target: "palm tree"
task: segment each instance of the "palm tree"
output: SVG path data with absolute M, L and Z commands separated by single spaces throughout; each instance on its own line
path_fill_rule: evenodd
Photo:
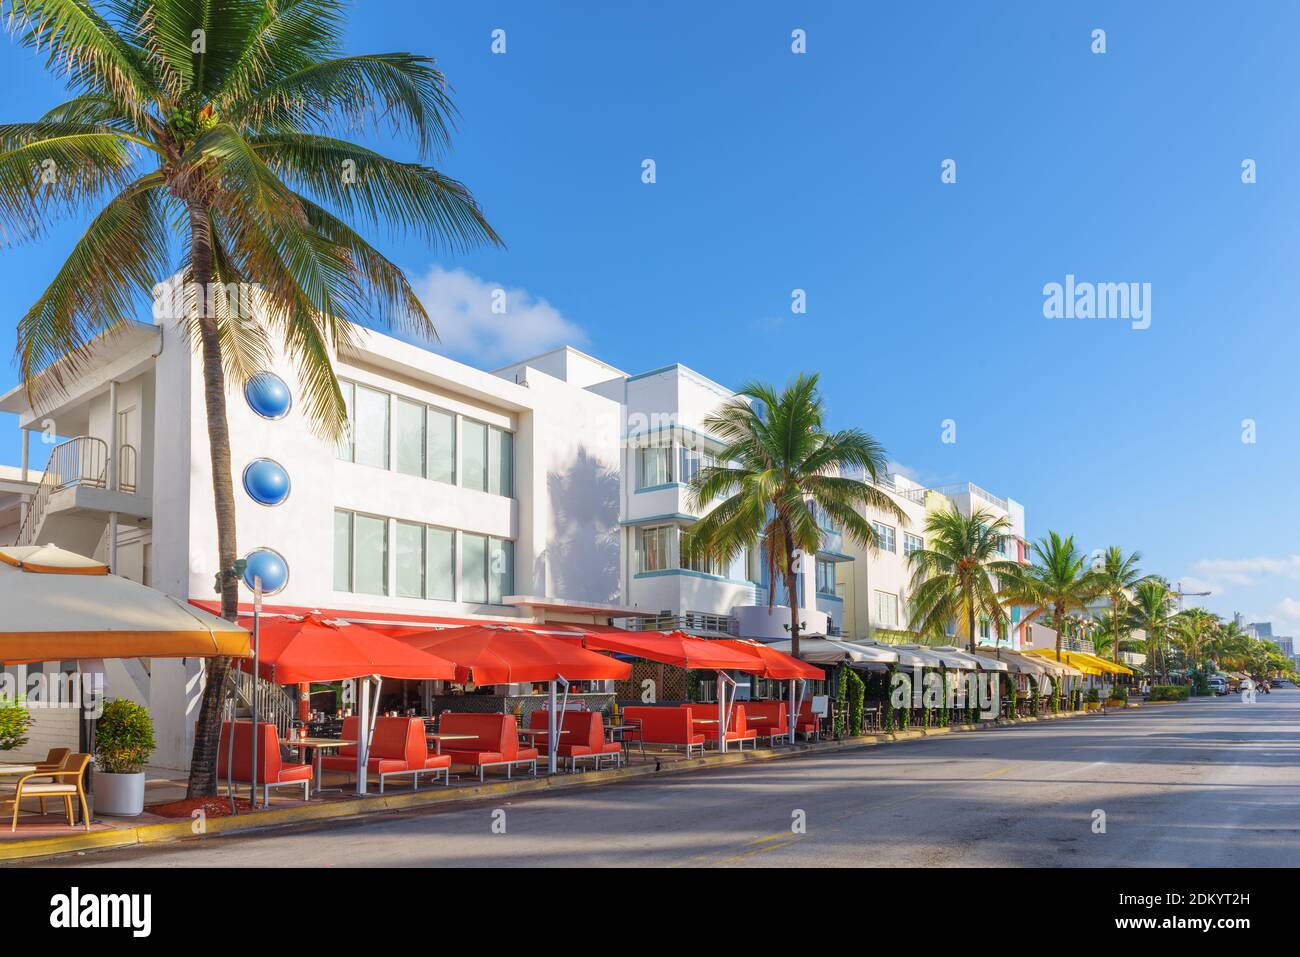
M 1142 555 L 1136 551 L 1125 555 L 1120 547 L 1112 546 L 1107 548 L 1100 564 L 1096 569 L 1103 592 L 1111 604 L 1110 620 L 1112 627 L 1113 660 L 1118 665 L 1120 661 L 1120 628 L 1123 608 L 1127 603 L 1133 589 L 1144 577 L 1137 567 Z
M 1114 644 L 1118 635 L 1119 651 L 1130 651 L 1140 649 L 1142 644 L 1130 640 L 1131 626 L 1126 615 L 1121 615 L 1117 623 L 1110 612 L 1103 612 L 1096 620 L 1097 633 L 1093 639 L 1097 654 L 1103 656 L 1114 650 Z
M 80 369 L 88 343 L 127 324 L 178 258 L 187 299 L 186 320 L 200 348 L 216 518 L 222 616 L 236 619 L 238 588 L 235 512 L 226 409 L 227 389 L 260 369 L 277 346 L 297 363 L 304 411 L 323 438 L 334 439 L 344 430 L 347 417 L 330 356 L 354 338 L 353 323 L 374 318 L 430 338 L 433 324 L 401 271 L 357 233 L 351 224 L 380 225 L 454 250 L 499 241 L 466 186 L 422 162 L 396 161 L 338 136 L 381 123 L 414 138 L 422 158 L 447 148 L 456 113 L 443 75 L 429 58 L 406 53 L 342 56 L 343 0 L 180 0 L 116 0 L 95 6 L 88 0 L 0 0 L 9 29 L 23 45 L 48 53 L 48 66 L 61 72 L 72 97 L 33 122 L 0 125 L 0 232 L 12 240 L 39 237 L 54 215 L 103 203 L 51 283 L 18 323 L 16 358 L 32 398 Z M 189 781 L 190 797 L 215 794 L 218 711 L 229 661 L 212 658 L 208 666 Z M 237 306 L 253 298 L 234 291 L 256 289 L 256 317 Z
M 1242 667 L 1252 645 L 1255 640 L 1233 620 L 1229 620 L 1219 626 L 1206 643 L 1204 651 L 1208 659 L 1213 659 L 1220 668 L 1227 670 L 1238 670 Z
M 908 558 L 912 569 L 909 628 L 927 634 L 944 634 L 951 623 L 964 621 L 967 629 L 969 651 L 975 651 L 976 618 L 987 616 L 1000 628 L 1007 618 L 999 598 L 1000 583 L 1016 575 L 1020 567 L 1014 562 L 1000 559 L 1002 539 L 1011 531 L 1010 522 L 1004 517 L 980 509 L 966 517 L 954 507 L 930 512 L 926 519 L 924 547 L 913 551 Z
M 1022 605 L 1031 608 L 1023 620 L 1028 621 L 1049 616 L 1057 633 L 1056 655 L 1059 662 L 1062 649 L 1062 631 L 1071 612 L 1082 612 L 1089 601 L 1102 593 L 1102 580 L 1097 571 L 1086 568 L 1086 558 L 1076 546 L 1072 536 L 1061 537 L 1056 531 L 1050 531 L 1048 536 L 1033 544 L 1034 562 L 1027 568 L 1017 566 L 1017 573 L 1011 578 L 1004 603 Z
M 1163 684 L 1168 682 L 1167 660 L 1162 642 L 1172 621 L 1172 597 L 1166 583 L 1157 578 L 1148 578 L 1135 586 L 1129 613 L 1133 625 L 1144 630 L 1147 636 L 1148 660 L 1159 659 Z
M 1187 670 L 1200 666 L 1204 647 L 1221 625 L 1220 618 L 1201 608 L 1191 608 L 1177 614 L 1173 621 L 1173 634 L 1184 653 L 1185 666 Z
M 857 428 L 830 433 L 824 425 L 824 408 L 816 374 L 802 374 L 779 395 L 772 386 L 752 382 L 703 421 L 704 429 L 726 444 L 717 455 L 717 464 L 703 467 L 691 483 L 689 494 L 692 510 L 707 513 L 683 534 L 683 554 L 725 565 L 757 542 L 766 556 L 769 584 L 769 610 L 775 602 L 775 583 L 779 573 L 790 598 L 791 654 L 799 656 L 799 619 L 796 553 L 813 554 L 821 547 L 823 533 L 813 509 L 819 509 L 863 547 L 875 547 L 877 535 L 860 510 L 875 509 L 905 523 L 901 509 L 876 485 L 840 474 L 848 470 L 863 470 L 874 484 L 886 471 L 886 452 L 874 438 Z

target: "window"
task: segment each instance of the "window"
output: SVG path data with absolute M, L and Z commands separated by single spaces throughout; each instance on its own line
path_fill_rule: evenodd
M 335 511 L 334 562 L 334 591 L 347 592 L 351 591 L 352 569 L 352 513 L 344 511 Z
M 817 560 L 816 565 L 816 585 L 818 593 L 824 595 L 836 595 L 836 568 L 834 562 Z
M 356 463 L 385 469 L 389 467 L 389 398 L 387 394 L 357 385 L 355 389 L 355 413 L 351 422 L 352 444 Z
M 488 428 L 485 424 L 467 419 L 462 419 L 462 487 L 482 491 L 488 491 L 487 469 L 488 465 L 487 445 Z
M 991 637 L 990 622 L 988 618 L 981 618 L 978 626 L 979 638 L 988 640 Z
M 667 447 L 638 448 L 638 471 L 639 481 L 638 488 L 646 488 L 670 483 L 672 479 L 671 474 L 671 448 Z
M 338 591 L 382 595 L 388 594 L 388 523 L 386 519 L 339 510 L 335 512 L 334 588 Z
M 340 438 L 336 453 L 338 458 L 347 461 L 353 461 L 355 453 L 353 434 L 355 430 L 355 384 L 342 380 L 339 384 L 343 399 L 346 417 L 346 425 L 343 436 Z
M 513 593 L 514 556 L 513 542 L 484 536 L 461 533 L 461 576 L 462 600 L 466 602 L 500 604 L 504 597 Z
M 501 604 L 503 598 L 514 593 L 514 558 L 513 541 L 490 538 L 488 548 L 488 567 L 487 571 L 488 589 L 488 601 L 492 604 Z
M 667 525 L 641 527 L 637 529 L 638 545 L 638 552 L 640 556 L 640 572 L 655 571 L 671 568 L 669 549 L 674 527 Z
M 399 597 L 418 598 L 425 598 L 425 557 L 424 552 L 425 538 L 423 525 L 398 521 L 396 525 L 396 592 Z
M 456 480 L 455 458 L 456 454 L 455 415 L 431 407 L 427 411 L 426 426 L 426 475 L 429 479 L 454 484 Z
M 683 446 L 678 448 L 678 481 L 684 484 L 689 484 L 697 478 L 701 469 L 714 466 L 718 463 L 712 452 L 691 449 Z
M 469 603 L 485 603 L 487 599 L 486 567 L 487 553 L 487 538 L 483 536 L 461 533 L 461 587 L 462 601 Z
M 488 489 L 491 493 L 508 497 L 513 497 L 513 433 L 493 427 L 489 429 L 488 444 L 489 485 Z
M 396 470 L 402 473 L 419 477 L 425 477 L 426 438 L 425 433 L 425 405 L 396 397 L 394 404 L 394 414 L 396 453 Z
M 425 598 L 452 601 L 455 597 L 455 565 L 454 534 L 450 529 L 431 527 L 425 527 Z
M 897 595 L 880 591 L 875 592 L 877 607 L 877 624 L 886 627 L 896 627 L 899 623 Z
M 910 556 L 913 552 L 924 549 L 924 539 L 920 536 L 909 533 L 904 533 L 904 556 Z
M 872 524 L 877 540 L 876 545 L 882 551 L 895 552 L 895 531 L 894 527 L 877 522 L 873 522 Z
M 721 562 L 714 559 L 693 555 L 688 556 L 685 547 L 685 541 L 682 537 L 683 530 L 679 530 L 678 534 L 679 550 L 681 557 L 681 564 L 683 568 L 721 577 L 725 577 L 725 570 Z

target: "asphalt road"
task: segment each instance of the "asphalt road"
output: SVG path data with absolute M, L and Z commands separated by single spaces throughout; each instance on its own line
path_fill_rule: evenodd
M 1295 866 L 1300 860 L 1300 691 L 1288 688 L 1246 704 L 1233 697 L 948 736 L 846 752 L 507 801 L 307 827 L 254 836 L 232 836 L 74 858 L 82 866 L 352 866 L 450 867 L 487 865 L 754 866 Z M 503 810 L 505 834 L 492 830 Z M 801 834 L 791 826 L 800 815 L 807 826 Z M 1104 811 L 1104 834 L 1095 830 Z

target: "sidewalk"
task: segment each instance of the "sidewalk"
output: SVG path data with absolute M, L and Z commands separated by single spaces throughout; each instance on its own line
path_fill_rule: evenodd
M 0 826 L 0 862 L 45 857 L 81 851 L 122 847 L 289 826 L 302 823 L 355 817 L 550 790 L 601 786 L 664 773 L 685 772 L 890 744 L 956 733 L 993 731 L 997 728 L 1065 718 L 1104 717 L 1106 713 L 1079 711 L 983 723 L 875 734 L 846 738 L 687 758 L 680 752 L 647 751 L 644 761 L 634 748 L 630 765 L 618 769 L 492 781 L 480 784 L 476 777 L 453 779 L 450 787 L 429 782 L 416 792 L 403 785 L 382 795 L 373 792 L 362 798 L 350 790 L 326 792 L 307 802 L 291 797 L 295 789 L 272 790 L 271 807 L 224 817 L 169 818 L 148 812 L 148 808 L 184 798 L 185 782 L 180 772 L 151 774 L 146 781 L 146 813 L 130 819 L 96 818 L 90 831 L 68 828 L 66 818 L 51 813 L 42 818 L 24 812 L 17 833 Z M 347 787 L 345 774 L 326 773 L 325 787 Z M 226 801 L 223 788 L 219 801 Z

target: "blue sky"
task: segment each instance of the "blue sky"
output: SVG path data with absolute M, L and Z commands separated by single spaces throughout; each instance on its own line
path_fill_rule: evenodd
M 509 327 L 473 313 L 440 321 L 449 352 L 489 368 L 565 339 L 631 372 L 680 361 L 728 385 L 820 371 L 834 424 L 864 426 L 914 475 L 931 484 L 967 479 L 1025 504 L 1031 535 L 1071 531 L 1086 549 L 1113 544 L 1143 551 L 1148 569 L 1216 592 L 1206 605 L 1300 632 L 1300 563 L 1293 493 L 1300 436 L 1295 400 L 1300 202 L 1300 65 L 1293 46 L 1300 14 L 1291 4 L 1135 4 L 941 3 L 895 9 L 858 3 L 444 3 L 368 0 L 354 7 L 348 44 L 354 52 L 408 50 L 438 57 L 464 116 L 454 152 L 438 164 L 470 185 L 509 247 L 450 258 L 417 243 L 374 238 L 427 289 L 430 309 L 452 308 L 482 286 L 512 289 Z M 1123 320 L 1044 318 L 1043 287 L 1070 274 L 1082 281 L 1151 283 L 1151 327 L 1139 331 Z M 0 320 L 0 356 L 12 355 L 14 326 L 78 234 L 72 223 L 38 245 L 0 252 L 8 318 Z M 34 56 L 6 42 L 0 57 L 0 123 L 33 117 L 61 96 Z M 0 463 L 18 461 L 13 419 L 0 423 Z M 408 145 L 378 135 L 367 142 L 397 156 L 414 156 Z M 790 313 L 791 290 L 807 290 L 807 314 Z M 1258 183 L 1241 183 L 1242 160 L 1257 161 Z M 807 53 L 791 53 L 793 29 L 807 30 Z M 491 53 L 491 30 L 506 30 L 506 54 Z M 940 183 L 943 160 L 957 161 L 957 183 Z M 643 159 L 656 161 L 657 183 L 641 183 Z M 943 420 L 956 420 L 957 442 L 941 442 Z M 1090 52 L 1096 28 L 1106 30 L 1106 53 Z M 0 363 L 0 388 L 17 381 L 12 366 Z M 1254 420 L 1257 441 L 1242 443 L 1244 419 Z

